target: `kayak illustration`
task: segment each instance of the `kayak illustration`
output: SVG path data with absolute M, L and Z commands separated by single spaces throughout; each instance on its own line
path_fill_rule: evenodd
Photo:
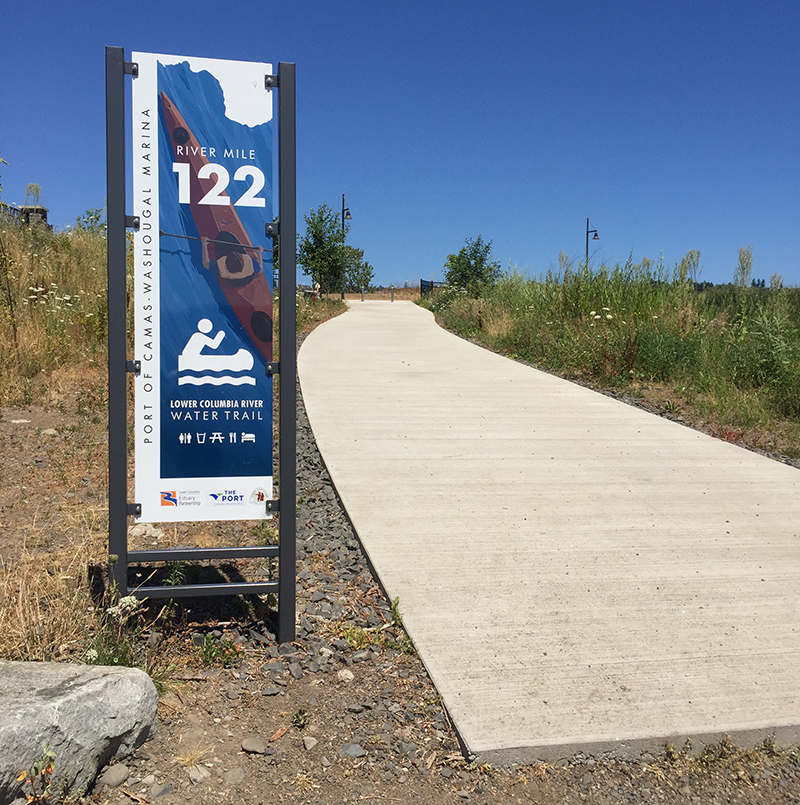
M 160 231 L 159 235 L 201 241 L 203 267 L 214 275 L 233 312 L 256 349 L 268 363 L 272 358 L 272 294 L 262 266 L 263 247 L 253 246 L 233 205 L 219 200 L 228 197 L 223 190 L 217 190 L 218 179 L 213 170 L 205 172 L 207 179 L 197 176 L 209 161 L 199 143 L 175 105 L 165 93 L 161 91 L 161 104 L 176 163 L 189 163 L 189 182 L 188 191 L 190 210 L 199 238 Z M 215 196 L 214 203 L 200 203 L 209 196 Z

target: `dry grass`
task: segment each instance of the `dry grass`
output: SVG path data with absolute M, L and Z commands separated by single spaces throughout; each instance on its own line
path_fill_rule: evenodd
M 197 745 L 188 749 L 181 755 L 175 757 L 172 764 L 186 768 L 191 768 L 198 765 L 213 753 L 212 748 Z
M 27 404 L 36 397 L 36 386 L 40 375 L 64 365 L 90 358 L 103 362 L 105 354 L 107 311 L 106 288 L 106 240 L 101 235 L 78 230 L 70 234 L 54 234 L 41 227 L 21 227 L 7 225 L 0 227 L 2 243 L 0 273 L 0 314 L 0 402 Z
M 93 562 L 88 541 L 75 546 L 45 555 L 34 553 L 25 548 L 18 561 L 0 564 L 0 658 L 8 660 L 31 661 L 65 660 L 83 650 L 87 633 L 94 619 L 94 608 L 90 592 L 89 569 Z
M 299 772 L 289 781 L 293 785 L 294 785 L 298 793 L 309 793 L 312 791 L 320 788 L 319 784 L 309 775 Z

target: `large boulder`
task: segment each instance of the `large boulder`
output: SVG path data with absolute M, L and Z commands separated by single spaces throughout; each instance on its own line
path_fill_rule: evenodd
M 0 805 L 6 805 L 22 793 L 22 783 L 17 781 L 19 774 L 42 755 L 42 743 L 49 743 L 55 755 L 52 778 L 55 784 L 65 780 L 67 790 L 76 793 L 91 786 L 100 769 L 113 759 L 126 757 L 156 731 L 158 696 L 151 679 L 142 671 L 132 668 L 44 663 L 0 662 Z

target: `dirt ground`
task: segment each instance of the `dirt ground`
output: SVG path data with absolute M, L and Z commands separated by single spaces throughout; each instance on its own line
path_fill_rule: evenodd
M 748 753 L 726 743 L 696 755 L 668 746 L 660 753 L 629 758 L 574 756 L 555 763 L 495 769 L 464 758 L 446 712 L 392 606 L 374 580 L 339 505 L 301 412 L 298 438 L 303 467 L 299 468 L 298 637 L 292 644 L 277 644 L 262 602 L 236 599 L 189 600 L 174 612 L 169 622 L 145 623 L 141 636 L 170 663 L 166 691 L 160 696 L 158 733 L 119 767 L 115 786 L 99 784 L 86 799 L 107 805 L 136 802 L 180 805 L 227 802 L 343 803 L 347 802 L 450 803 L 768 803 L 800 802 L 800 755 L 768 744 Z M 106 496 L 104 370 L 95 366 L 58 378 L 30 407 L 0 410 L 0 551 L 3 567 L 13 569 L 26 552 L 36 556 L 44 574 L 59 574 L 58 562 L 82 543 L 99 563 L 105 554 Z M 192 525 L 139 531 L 133 542 L 242 544 L 258 533 L 258 523 Z M 64 645 L 53 651 L 55 659 L 80 661 L 83 647 Z M 204 636 L 231 651 L 203 653 Z M 241 567 L 242 576 L 257 574 L 265 569 Z

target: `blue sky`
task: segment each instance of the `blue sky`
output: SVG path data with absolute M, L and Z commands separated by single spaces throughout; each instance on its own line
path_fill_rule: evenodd
M 800 285 L 800 8 L 798 0 L 591 0 L 530 0 L 492 4 L 475 0 L 389 3 L 380 0 L 194 3 L 143 0 L 126 6 L 83 0 L 44 3 L 7 5 L 0 28 L 0 145 L 3 202 L 23 203 L 27 182 L 39 183 L 52 223 L 65 227 L 87 208 L 103 206 L 105 194 L 104 46 L 133 50 L 258 61 L 291 61 L 297 64 L 298 184 L 299 229 L 304 212 L 325 202 L 340 211 L 342 192 L 353 215 L 349 242 L 363 249 L 381 284 L 441 278 L 445 258 L 477 234 L 493 241 L 493 255 L 503 266 L 535 275 L 558 266 L 558 252 L 583 261 L 587 216 L 601 238 L 591 242 L 592 265 L 662 257 L 670 268 L 690 249 L 701 250 L 702 280 L 730 282 L 741 246 L 753 246 L 753 276 L 783 275 L 788 284 Z

